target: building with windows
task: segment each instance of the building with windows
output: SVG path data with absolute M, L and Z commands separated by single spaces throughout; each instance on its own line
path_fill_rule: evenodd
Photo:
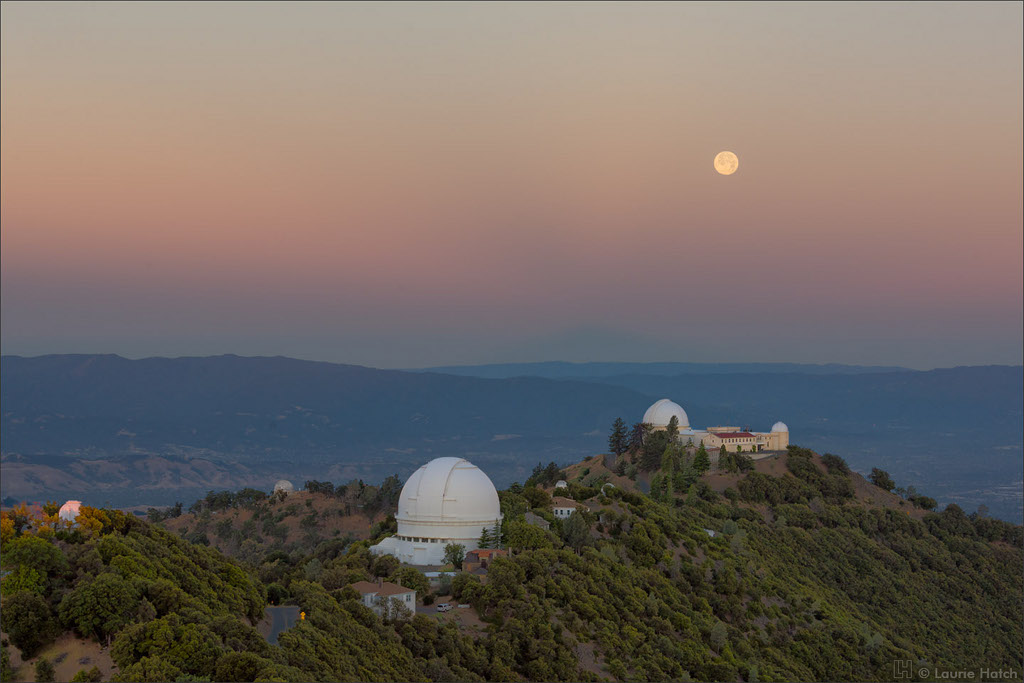
M 586 508 L 583 504 L 571 499 L 555 495 L 552 499 L 552 511 L 555 517 L 559 519 L 567 519 L 578 508 Z
M 400 495 L 396 517 L 397 534 L 384 539 L 369 550 L 375 555 L 390 554 L 409 565 L 440 565 L 444 563 L 444 547 L 452 543 L 461 545 L 468 551 L 477 549 L 484 529 L 491 529 L 502 520 L 497 492 L 488 476 L 476 466 L 464 459 L 453 457 L 442 457 L 431 461 L 419 468 L 407 481 Z
M 669 399 L 665 398 L 654 403 L 644 414 L 643 422 L 649 425 L 652 430 L 666 430 L 673 417 L 677 419 L 680 442 L 685 445 L 691 442 L 693 446 L 704 445 L 708 451 L 718 450 L 723 446 L 729 451 L 734 452 L 741 449 L 745 452 L 780 451 L 786 449 L 789 444 L 789 428 L 784 422 L 776 422 L 768 432 L 757 432 L 735 426 L 718 426 L 696 429 L 691 426 L 688 416 L 681 406 Z
M 387 607 L 387 603 L 393 600 L 415 613 L 416 601 L 416 590 L 392 583 L 384 581 L 383 578 L 378 578 L 377 582 L 360 581 L 350 585 L 360 594 L 363 605 L 373 610 L 378 616 L 382 616 Z

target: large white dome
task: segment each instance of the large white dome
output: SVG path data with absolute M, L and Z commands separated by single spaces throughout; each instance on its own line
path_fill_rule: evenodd
M 784 423 L 778 420 L 772 427 L 770 431 L 774 433 L 779 432 L 783 432 L 788 433 L 789 431 L 788 426 Z
M 294 486 L 290 481 L 281 479 L 276 482 L 273 489 L 274 493 L 281 491 L 286 493 L 290 493 L 294 491 Z
M 490 527 L 501 517 L 499 499 L 494 485 L 485 473 L 467 460 L 455 457 L 441 457 L 428 462 L 411 475 L 400 493 L 396 518 L 399 536 L 438 538 L 478 538 L 483 527 Z
M 683 408 L 669 399 L 665 398 L 658 401 L 649 407 L 645 413 L 642 421 L 655 427 L 667 427 L 673 415 L 678 418 L 678 426 L 681 430 L 689 427 L 689 420 L 687 415 Z

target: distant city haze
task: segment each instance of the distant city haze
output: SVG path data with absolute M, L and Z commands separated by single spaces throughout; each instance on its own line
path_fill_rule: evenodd
M 99 3 L 3 3 L 0 180 L 0 342 L 4 354 L 116 353 L 129 357 L 221 354 L 276 355 L 390 367 L 529 361 L 770 361 L 899 365 L 918 369 L 973 364 L 1019 364 L 1024 345 L 1022 3 L 522 3 Z M 711 162 L 720 150 L 733 150 L 742 162 L 731 177 L 717 174 Z

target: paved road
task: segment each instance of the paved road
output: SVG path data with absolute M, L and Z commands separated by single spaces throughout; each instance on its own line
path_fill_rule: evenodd
M 298 606 L 269 606 L 265 608 L 265 615 L 270 621 L 270 627 L 269 634 L 265 636 L 268 643 L 277 644 L 278 635 L 283 631 L 294 626 L 299 617 L 300 609 Z

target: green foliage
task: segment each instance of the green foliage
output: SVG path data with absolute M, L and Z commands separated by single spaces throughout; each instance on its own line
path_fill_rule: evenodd
M 445 545 L 443 555 L 445 563 L 452 564 L 456 569 L 460 568 L 465 557 L 465 546 L 461 544 L 450 543 Z
M 42 683 L 50 683 L 54 681 L 56 675 L 54 666 L 47 658 L 43 657 L 36 662 L 34 669 L 35 673 L 35 681 Z
M 674 442 L 678 436 L 679 432 L 679 421 L 677 416 L 673 415 L 670 420 L 665 430 L 670 442 Z
M 515 521 L 506 523 L 505 541 L 508 548 L 514 551 L 527 550 L 533 550 L 553 547 L 553 536 L 550 532 L 522 521 Z
M 40 647 L 50 641 L 60 629 L 53 616 L 51 608 L 44 597 L 34 592 L 22 590 L 5 596 L 0 607 L 0 624 L 12 643 L 19 649 L 26 658 L 33 656 Z
M 895 483 L 887 472 L 878 468 L 872 468 L 869 478 L 872 484 L 887 491 L 891 491 L 895 487 Z
M 94 666 L 89 669 L 80 669 L 71 679 L 71 683 L 99 683 L 103 678 L 102 673 L 97 666 Z
M 405 566 L 398 569 L 389 579 L 391 581 L 405 587 L 416 590 L 418 596 L 422 596 L 430 592 L 430 585 L 426 576 L 419 570 L 414 567 L 409 566 Z
M 590 541 L 590 527 L 584 515 L 578 511 L 574 511 L 562 524 L 562 537 L 567 546 L 578 552 Z
M 14 680 L 14 670 L 11 664 L 10 657 L 6 644 L 0 645 L 0 683 L 7 683 Z
M 844 459 L 839 456 L 830 453 L 826 453 L 821 456 L 821 460 L 831 474 L 837 474 L 850 475 L 850 470 Z
M 627 450 L 629 443 L 628 432 L 626 424 L 620 416 L 614 422 L 608 444 L 609 451 L 617 456 L 621 455 Z
M 139 592 L 133 584 L 116 573 L 105 572 L 90 580 L 80 582 L 60 603 L 59 611 L 62 622 L 86 637 L 92 636 L 100 640 L 119 631 L 133 621 L 139 609 Z
M 695 472 L 699 475 L 705 474 L 710 468 L 710 458 L 703 443 L 703 441 L 697 449 L 692 466 Z
M 41 594 L 45 593 L 46 583 L 45 575 L 33 568 L 24 565 L 20 565 L 0 581 L 0 590 L 5 595 L 12 594 L 19 591 L 27 591 Z
M 646 471 L 652 471 L 656 470 L 660 467 L 663 455 L 668 447 L 672 445 L 672 441 L 667 431 L 663 430 L 650 432 L 645 439 L 638 465 L 641 470 Z
M 524 488 L 535 487 L 548 487 L 552 486 L 559 480 L 566 479 L 566 474 L 556 463 L 550 462 L 546 467 L 541 462 L 535 467 L 531 475 L 525 483 Z

